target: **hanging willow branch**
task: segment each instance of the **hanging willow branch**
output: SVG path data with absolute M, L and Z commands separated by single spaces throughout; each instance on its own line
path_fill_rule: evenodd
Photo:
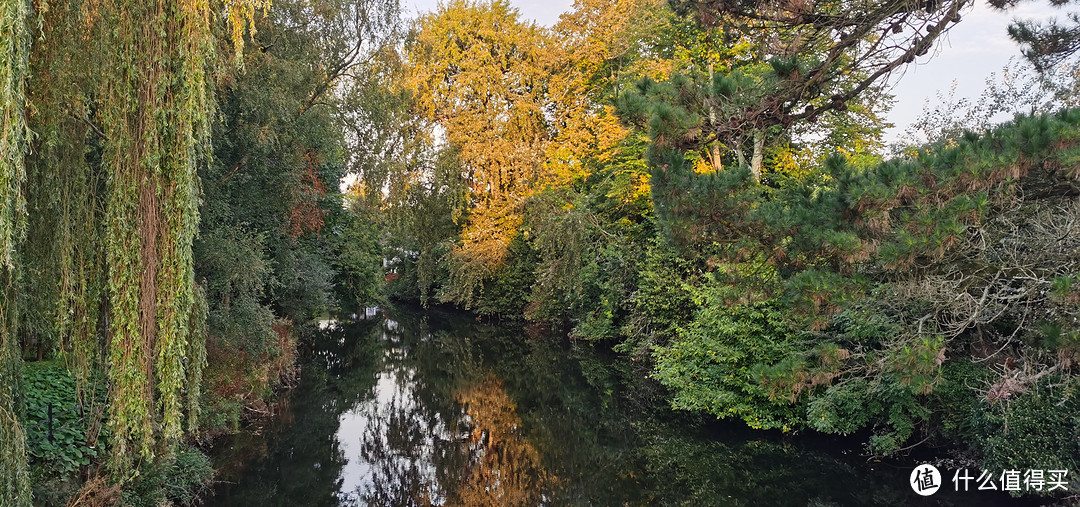
M 16 303 L 18 274 L 15 256 L 15 243 L 23 235 L 25 224 L 25 201 L 21 188 L 26 178 L 25 155 L 29 134 L 25 119 L 25 84 L 31 40 L 28 24 L 30 14 L 28 4 L 23 0 L 0 0 L 0 501 L 7 505 L 30 506 L 30 484 L 24 435 L 17 416 L 21 403 L 21 359 L 17 348 L 15 332 L 17 321 Z
M 109 178 L 105 231 L 109 302 L 109 378 L 111 383 L 109 425 L 114 437 L 114 466 L 123 466 L 135 453 L 151 458 L 157 445 L 171 445 L 180 437 L 183 419 L 182 387 L 187 383 L 188 332 L 194 287 L 191 247 L 198 221 L 195 179 L 200 147 L 207 139 L 211 103 L 208 98 L 206 70 L 212 46 L 208 3 L 196 1 L 174 3 L 113 4 L 103 19 L 112 28 L 102 48 L 115 73 L 99 83 L 99 123 L 104 129 L 103 164 Z
M 24 116 L 26 99 L 24 90 L 31 40 L 28 25 L 29 7 L 24 0 L 1 0 L 0 5 L 0 75 L 0 263 L 9 270 L 14 268 L 15 244 L 25 232 L 25 200 L 21 187 L 26 178 L 25 163 L 26 144 L 29 135 Z
M 108 176 L 105 215 L 105 261 L 108 271 L 108 376 L 111 386 L 108 424 L 113 434 L 113 467 L 122 468 L 137 454 L 147 458 L 175 444 L 182 435 L 185 407 L 189 423 L 197 422 L 198 389 L 183 386 L 200 383 L 205 333 L 192 332 L 192 323 L 205 322 L 205 305 L 196 305 L 192 245 L 198 223 L 197 165 L 206 161 L 213 104 L 208 90 L 214 43 L 209 3 L 205 0 L 184 0 L 173 2 L 114 1 L 102 10 L 101 59 L 110 73 L 97 82 L 97 124 L 103 129 L 102 168 Z M 270 5 L 264 0 L 239 0 L 225 3 L 237 52 L 242 48 L 244 26 L 249 24 L 257 9 Z
M 239 56 L 256 12 L 269 8 L 269 0 L 197 0 L 64 0 L 37 2 L 41 36 L 30 53 L 30 0 L 0 0 L 0 283 L 0 417 L 19 412 L 12 408 L 20 394 L 15 332 L 36 337 L 62 354 L 84 393 L 96 370 L 104 373 L 109 388 L 108 407 L 89 423 L 94 440 L 104 412 L 110 433 L 111 463 L 115 471 L 169 449 L 182 435 L 185 427 L 195 430 L 206 332 L 192 332 L 205 324 L 205 305 L 196 305 L 191 248 L 198 224 L 196 167 L 209 157 L 209 126 L 213 105 L 209 82 L 216 65 L 212 9 L 217 9 Z M 25 470 L 25 446 L 0 442 L 0 470 Z M 20 321 L 14 307 L 16 291 L 27 304 Z M 38 135 L 27 157 L 30 126 Z M 28 126 L 24 110 L 33 111 Z

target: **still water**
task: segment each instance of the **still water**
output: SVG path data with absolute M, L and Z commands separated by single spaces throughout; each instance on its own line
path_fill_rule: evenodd
M 564 505 L 988 505 L 1009 500 L 977 493 L 948 495 L 945 487 L 933 498 L 916 497 L 907 483 L 911 462 L 879 463 L 860 456 L 857 439 L 827 439 L 815 436 L 786 437 L 667 410 L 660 389 L 642 378 L 644 365 L 611 359 L 590 346 L 526 329 L 479 324 L 469 316 L 392 307 L 367 320 L 332 323 L 304 340 L 301 384 L 284 396 L 274 419 L 218 445 L 214 450 L 219 486 L 206 505 L 242 506 L 437 505 L 485 506 Z

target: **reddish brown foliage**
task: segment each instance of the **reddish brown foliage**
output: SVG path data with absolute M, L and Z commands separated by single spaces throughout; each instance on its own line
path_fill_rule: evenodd
M 327 194 L 325 186 L 318 176 L 316 170 L 322 161 L 314 149 L 305 154 L 305 168 L 299 175 L 299 183 L 295 196 L 295 201 L 289 212 L 289 236 L 293 241 L 305 234 L 314 232 L 318 233 L 324 225 L 325 210 L 318 208 L 318 201 Z

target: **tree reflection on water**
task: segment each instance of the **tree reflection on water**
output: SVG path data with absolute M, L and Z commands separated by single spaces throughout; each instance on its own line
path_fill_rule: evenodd
M 347 451 L 356 443 L 356 459 L 345 466 L 345 485 L 354 484 L 354 489 L 341 497 L 344 501 L 372 505 L 538 505 L 550 479 L 543 470 L 538 452 L 522 434 L 522 424 L 513 401 L 503 389 L 502 382 L 491 372 L 480 374 L 473 357 L 455 362 L 446 357 L 445 335 L 435 339 L 425 325 L 418 332 L 422 340 L 407 340 L 400 332 L 405 332 L 397 321 L 389 320 L 379 338 L 384 345 L 383 362 L 369 400 L 343 415 L 337 437 Z M 362 428 L 357 436 L 351 432 L 356 428 Z
M 337 324 L 306 337 L 301 385 L 285 396 L 275 419 L 214 449 L 221 483 L 208 505 L 268 506 L 404 505 L 416 506 L 621 505 L 680 504 L 703 505 L 898 505 L 914 499 L 904 480 L 911 469 L 871 473 L 856 452 L 837 447 L 837 441 L 818 443 L 717 424 L 691 415 L 672 413 L 629 361 L 612 361 L 589 346 L 542 334 L 530 337 L 520 328 L 481 325 L 466 316 L 390 308 L 380 320 Z
M 472 427 L 468 440 L 469 455 L 463 479 L 458 485 L 453 503 L 464 505 L 539 505 L 555 479 L 543 469 L 541 459 L 536 449 L 523 435 L 522 422 L 516 411 L 516 405 L 505 392 L 501 381 L 489 372 L 474 384 L 455 391 L 454 399 L 464 407 L 467 424 Z

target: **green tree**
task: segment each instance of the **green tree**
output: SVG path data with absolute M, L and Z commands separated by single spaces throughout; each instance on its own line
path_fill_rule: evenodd
M 241 68 L 224 74 L 218 90 L 219 114 L 213 130 L 215 157 L 200 173 L 204 197 L 196 257 L 197 278 L 205 283 L 209 313 L 208 396 L 216 430 L 237 428 L 241 405 L 258 404 L 291 371 L 296 342 L 291 330 L 336 307 L 371 301 L 381 292 L 381 255 L 375 223 L 365 224 L 345 210 L 339 183 L 356 161 L 347 135 L 362 105 L 353 99 L 356 95 L 375 94 L 372 83 L 363 79 L 371 50 L 396 31 L 397 2 L 328 0 L 316 2 L 281 0 L 256 22 L 257 32 L 244 49 Z M 254 388 L 238 389 L 237 382 L 250 382 Z
M 1067 15 L 1067 21 L 1062 22 L 1055 18 L 1042 22 L 1031 20 L 1018 20 L 1011 24 L 1008 31 L 1010 37 L 1022 46 L 1022 53 L 1038 72 L 1043 73 L 1050 71 L 1073 56 L 1080 48 L 1080 14 L 1072 12 Z M 1023 3 L 1028 3 L 1032 0 L 988 0 L 989 4 L 997 9 L 1006 11 Z M 1069 0 L 1049 0 L 1049 4 L 1055 7 L 1061 7 L 1076 3 Z
M 337 250 L 334 255 L 334 267 L 337 273 L 335 283 L 340 301 L 343 308 L 372 306 L 384 300 L 385 282 L 383 265 L 384 253 L 379 226 L 382 225 L 377 219 L 376 213 L 366 208 L 356 194 L 347 196 L 347 210 L 341 213 L 339 223 L 333 225 Z

